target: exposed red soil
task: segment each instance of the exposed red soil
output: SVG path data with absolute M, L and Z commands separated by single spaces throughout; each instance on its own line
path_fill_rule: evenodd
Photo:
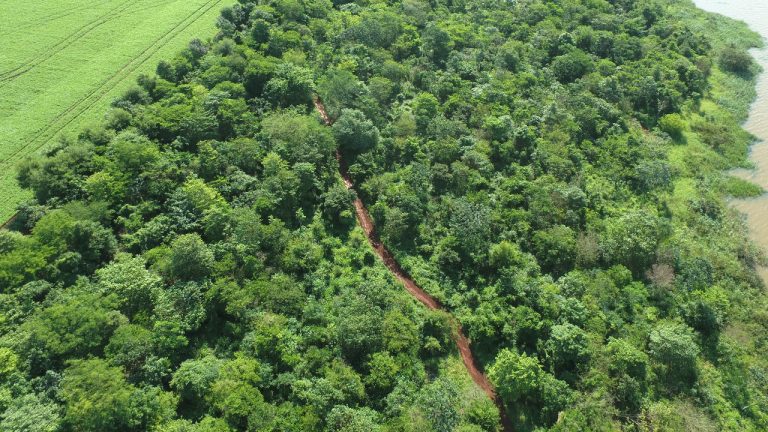
M 374 223 L 361 198 L 355 198 L 354 206 L 358 223 L 364 231 L 372 247 L 388 269 L 413 297 L 430 309 L 435 310 L 445 310 L 439 302 L 419 287 L 404 269 L 400 265 L 389 250 L 381 242 L 376 232 Z M 463 332 L 461 325 L 455 318 L 450 317 L 455 329 L 453 337 L 463 362 L 469 374 L 473 380 L 494 402 L 499 410 L 504 431 L 509 432 L 513 430 L 502 401 L 497 395 L 491 382 L 478 367 L 470 347 L 470 342 Z M 340 174 L 347 188 L 354 191 L 354 185 L 349 175 L 346 163 L 340 151 L 337 150 L 336 155 L 339 165 Z M 334 121 L 327 113 L 321 100 L 316 96 L 314 103 L 316 108 L 326 125 L 331 126 Z

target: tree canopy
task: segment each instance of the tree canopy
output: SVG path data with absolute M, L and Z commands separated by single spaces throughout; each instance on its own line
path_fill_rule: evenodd
M 729 195 L 761 192 L 756 186 L 730 178 L 724 170 L 744 164 L 751 137 L 740 129 L 755 77 L 746 49 L 760 42 L 744 26 L 705 14 L 687 1 L 619 0 L 420 1 L 241 0 L 221 12 L 215 39 L 193 42 L 115 100 L 102 125 L 81 132 L 18 165 L 17 181 L 32 194 L 8 229 L 0 231 L 0 429 L 11 431 L 265 431 L 499 432 L 503 413 L 519 431 L 646 430 L 768 430 L 767 298 L 755 270 L 764 258 L 749 241 L 743 220 L 725 204 Z M 446 311 L 429 311 L 412 298 L 377 258 L 353 214 L 358 197 L 370 211 L 379 238 L 403 267 Z M 463 327 L 478 362 L 497 390 L 502 413 L 468 377 L 453 340 L 456 321 Z M 319 95 L 335 125 L 325 126 L 311 101 Z M 339 175 L 337 152 L 356 188 L 348 190 Z

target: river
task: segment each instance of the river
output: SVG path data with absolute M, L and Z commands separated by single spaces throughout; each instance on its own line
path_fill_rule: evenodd
M 757 89 L 757 97 L 751 107 L 749 117 L 744 125 L 745 129 L 757 137 L 758 141 L 751 147 L 750 158 L 756 169 L 749 170 L 735 170 L 734 174 L 758 184 L 768 191 L 768 48 L 752 51 L 755 58 L 765 71 L 758 78 Z M 761 34 L 764 38 L 768 38 L 768 0 L 694 0 L 695 4 L 702 9 L 720 14 L 746 22 L 751 28 Z M 765 251 L 768 251 L 768 193 L 760 197 L 742 200 L 733 200 L 732 205 L 746 215 L 747 220 L 753 241 Z M 768 284 L 768 268 L 763 268 L 759 271 L 763 280 Z

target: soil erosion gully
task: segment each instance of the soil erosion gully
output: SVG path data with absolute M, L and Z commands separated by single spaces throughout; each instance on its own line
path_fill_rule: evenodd
M 376 232 L 374 223 L 362 200 L 358 196 L 353 203 L 358 223 L 363 229 L 372 247 L 388 269 L 413 297 L 430 309 L 435 310 L 444 310 L 440 303 L 418 286 L 415 282 L 399 264 L 389 250 L 380 241 Z M 455 330 L 453 337 L 467 371 L 475 383 L 493 400 L 499 411 L 504 432 L 512 432 L 512 428 L 503 403 L 496 393 L 492 384 L 478 367 L 470 347 L 470 342 L 465 335 L 459 322 L 451 316 L 451 320 Z M 349 190 L 354 190 L 354 185 L 349 175 L 347 166 L 341 152 L 337 149 L 336 156 L 339 163 L 339 169 L 345 185 Z M 314 105 L 327 126 L 332 126 L 333 121 L 327 113 L 321 99 L 315 95 Z

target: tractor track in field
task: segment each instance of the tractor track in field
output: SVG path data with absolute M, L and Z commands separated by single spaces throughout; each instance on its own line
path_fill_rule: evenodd
M 24 75 L 74 44 L 89 34 L 103 25 L 121 17 L 126 16 L 161 6 L 165 3 L 157 3 L 136 9 L 130 9 L 136 4 L 129 0 L 83 25 L 75 31 L 41 53 L 12 69 L 0 73 L 0 90 L 10 82 Z
M 94 5 L 107 2 L 109 0 L 97 0 L 85 4 L 81 4 L 70 8 L 57 11 L 47 16 L 41 17 L 17 27 L 10 31 L 4 32 L 0 32 L 0 37 L 11 36 L 18 33 L 18 31 L 34 27 L 52 21 L 67 17 L 78 11 L 92 7 Z
M 0 72 L 0 83 L 9 81 L 25 73 L 46 60 L 65 49 L 103 24 L 116 14 L 118 15 L 131 5 L 131 0 L 125 0 L 119 5 L 99 16 L 84 24 L 73 32 L 42 52 L 12 69 Z M 4 86 L 0 84 L 0 89 Z
M 390 251 L 380 240 L 373 221 L 361 198 L 357 197 L 353 202 L 358 223 L 363 230 L 371 246 L 390 272 L 404 287 L 409 294 L 429 309 L 447 312 L 440 302 L 423 290 L 401 266 Z M 454 329 L 452 336 L 467 371 L 474 382 L 494 403 L 499 411 L 503 432 L 513 432 L 512 424 L 506 412 L 505 405 L 494 389 L 493 385 L 479 367 L 472 353 L 469 339 L 465 335 L 461 325 L 453 315 L 449 315 Z M 353 191 L 355 190 L 354 184 L 350 177 L 346 163 L 341 152 L 337 149 L 336 158 L 339 164 L 339 172 L 346 188 Z M 327 126 L 332 126 L 333 120 L 328 114 L 320 98 L 316 95 L 313 99 L 316 109 Z
M 81 115 L 99 101 L 111 90 L 120 83 L 170 41 L 197 21 L 214 7 L 224 0 L 209 0 L 188 15 L 180 22 L 155 40 L 146 48 L 124 65 L 114 74 L 104 80 L 93 90 L 76 101 L 66 109 L 50 120 L 48 125 L 36 131 L 25 146 L 20 147 L 6 157 L 0 164 L 0 168 L 5 169 L 17 162 L 17 156 L 38 150 L 57 134 L 68 126 Z M 56 126 L 62 119 L 66 120 L 60 126 Z M 71 113 L 75 114 L 66 119 Z

